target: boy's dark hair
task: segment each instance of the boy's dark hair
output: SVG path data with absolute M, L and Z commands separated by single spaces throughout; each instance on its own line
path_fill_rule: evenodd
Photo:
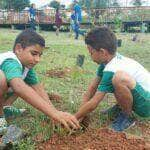
M 100 50 L 100 48 L 106 49 L 110 54 L 115 54 L 117 47 L 116 42 L 117 44 L 117 40 L 115 35 L 109 28 L 105 27 L 98 27 L 93 29 L 86 35 L 85 40 L 85 42 L 86 44 L 91 46 L 93 48 L 98 51 Z
M 33 8 L 35 4 L 33 2 L 30 7 Z
M 41 47 L 45 47 L 45 41 L 43 37 L 37 33 L 32 29 L 27 29 L 23 31 L 16 37 L 16 38 L 13 49 L 14 52 L 16 45 L 17 44 L 21 44 L 21 45 L 23 49 L 29 46 L 32 46 L 37 44 L 41 46 Z

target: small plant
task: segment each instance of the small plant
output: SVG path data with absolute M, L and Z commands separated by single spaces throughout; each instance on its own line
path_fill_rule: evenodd
M 114 21 L 115 29 L 116 32 L 120 32 L 121 30 L 121 28 L 122 22 L 120 17 L 116 16 Z

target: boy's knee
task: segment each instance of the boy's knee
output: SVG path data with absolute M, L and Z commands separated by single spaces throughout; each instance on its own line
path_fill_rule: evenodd
M 119 71 L 115 73 L 112 80 L 113 85 L 116 86 L 121 83 L 121 85 L 124 81 L 125 83 L 125 77 L 126 79 L 125 73 L 123 71 Z
M 7 85 L 7 81 L 5 76 L 3 72 L 3 71 L 0 70 L 0 94 L 6 91 L 7 91 L 8 87 Z
M 133 77 L 132 77 L 127 73 L 123 71 L 117 71 L 114 75 L 112 81 L 113 86 L 115 87 L 122 86 L 126 86 L 130 89 L 133 89 L 135 87 L 136 83 L 136 82 Z

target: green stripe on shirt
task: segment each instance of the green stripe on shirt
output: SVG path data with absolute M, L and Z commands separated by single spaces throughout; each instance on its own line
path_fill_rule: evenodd
M 98 76 L 102 78 L 103 74 L 103 69 L 104 71 L 105 66 L 106 65 L 103 64 L 99 65 L 99 66 L 96 73 L 97 75 Z
M 24 81 L 29 85 L 34 85 L 39 83 L 38 77 L 37 76 L 34 70 L 32 69 L 34 68 L 30 69 Z
M 14 78 L 22 78 L 23 70 L 21 65 L 17 60 L 10 58 L 12 59 L 8 58 L 10 59 L 6 59 L 2 64 L 0 67 L 0 69 L 4 72 L 6 79 L 8 83 Z M 27 74 L 26 78 L 24 79 L 25 83 L 26 83 L 30 85 L 34 85 L 38 83 L 39 82 L 35 72 L 34 73 L 33 67 L 32 70 L 31 68 Z
M 18 62 L 17 60 L 13 59 L 9 59 L 11 58 L 7 59 L 1 64 L 0 68 L 4 73 L 7 81 L 8 83 L 11 79 L 16 78 L 21 78 L 22 76 L 22 67 Z
M 114 92 L 114 88 L 112 84 L 112 80 L 114 73 L 115 72 L 104 71 L 103 74 L 101 81 L 98 87 L 98 91 L 109 93 L 107 92 L 112 93 Z

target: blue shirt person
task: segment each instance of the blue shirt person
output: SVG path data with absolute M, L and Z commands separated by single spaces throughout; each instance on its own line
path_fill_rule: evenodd
M 82 20 L 82 10 L 79 4 L 77 2 L 74 7 L 75 16 L 75 20 L 79 22 L 83 21 Z
M 77 0 L 74 0 L 74 5 L 73 9 L 74 13 L 74 25 L 75 39 L 78 39 L 80 32 L 80 24 L 82 20 L 82 10 L 80 5 L 79 5 Z
M 33 4 L 35 3 L 31 4 L 31 6 L 29 10 L 29 18 L 30 28 L 34 30 L 36 30 L 36 13 L 35 4 Z

